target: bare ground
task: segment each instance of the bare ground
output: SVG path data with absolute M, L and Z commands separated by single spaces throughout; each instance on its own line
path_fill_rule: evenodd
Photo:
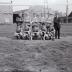
M 66 24 L 62 25 L 61 30 L 61 36 L 63 36 L 60 40 L 50 41 L 36 41 L 32 40 L 34 41 L 17 40 L 13 40 L 11 39 L 13 36 L 15 29 L 15 25 L 0 25 L 0 72 L 10 72 L 15 69 L 26 70 L 30 70 L 36 72 L 34 71 L 39 72 L 72 72 L 72 36 L 71 38 L 72 34 L 72 24 L 64 25 Z M 66 37 L 67 36 L 69 37 Z
M 0 37 L 0 71 L 2 72 L 2 71 L 4 72 L 9 70 L 10 71 L 14 69 L 28 70 L 35 71 L 39 72 L 41 68 L 41 70 L 43 72 L 72 72 L 72 37 L 67 37 L 59 39 L 61 40 L 49 41 L 31 41 L 15 40 L 11 40 L 10 38 Z

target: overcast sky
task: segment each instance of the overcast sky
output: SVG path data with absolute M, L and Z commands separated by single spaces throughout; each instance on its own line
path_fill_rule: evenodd
M 26 6 L 13 6 L 14 12 L 15 10 L 25 9 L 28 8 L 29 6 L 27 6 L 27 5 L 44 5 L 44 2 L 46 2 L 46 1 L 48 2 L 48 7 L 54 10 L 57 10 L 62 12 L 66 12 L 66 5 L 67 3 L 66 3 L 67 0 L 12 0 L 13 1 L 13 5 L 26 5 Z M 68 4 L 69 4 L 69 12 L 71 12 L 72 11 L 72 0 L 68 0 Z M 2 0 L 2 1 L 0 0 L 0 2 L 10 2 L 11 0 Z M 46 4 L 46 3 L 45 4 Z

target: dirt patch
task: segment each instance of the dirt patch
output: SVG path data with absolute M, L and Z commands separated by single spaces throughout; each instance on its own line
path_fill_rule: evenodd
M 72 59 L 72 37 L 67 37 L 65 38 L 61 38 L 60 40 L 50 41 L 32 41 L 14 40 L 7 38 L 0 38 L 0 72 L 1 70 L 3 71 L 17 69 L 23 70 L 23 71 L 27 69 L 31 70 L 32 71 L 40 72 L 40 68 L 42 72 L 55 72 L 53 71 L 57 72 L 55 71 L 60 72 L 71 72 L 72 70 L 72 63 L 71 65 Z

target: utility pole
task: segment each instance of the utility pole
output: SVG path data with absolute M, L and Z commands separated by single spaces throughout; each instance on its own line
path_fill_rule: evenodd
M 47 17 L 48 15 L 47 20 L 49 17 L 49 11 L 48 0 L 46 0 L 47 8 Z
M 66 9 L 66 22 L 68 25 L 68 0 L 65 1 L 67 2 Z
M 48 4 L 48 0 L 44 0 L 44 17 L 46 21 L 47 21 L 47 20 L 49 17 L 49 9 Z
M 46 16 L 47 12 L 46 11 L 48 10 L 45 10 L 49 7 L 48 6 L 46 7 L 47 2 L 48 4 L 47 0 L 44 0 L 44 18 L 46 21 Z
M 12 15 L 12 25 L 13 23 L 13 1 L 11 0 L 10 3 L 11 3 Z
M 10 2 L 12 10 L 12 22 L 13 20 L 13 4 L 15 0 L 10 0 Z
M 45 19 L 45 14 L 46 12 L 45 13 L 46 7 L 45 3 L 46 4 L 45 0 L 44 1 L 44 17 Z

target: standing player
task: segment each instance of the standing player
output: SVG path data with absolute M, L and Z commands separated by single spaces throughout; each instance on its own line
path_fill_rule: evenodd
M 58 39 L 56 38 L 60 39 L 60 19 L 61 18 L 57 17 L 57 13 L 54 18 L 54 22 L 55 34 L 55 38 Z

